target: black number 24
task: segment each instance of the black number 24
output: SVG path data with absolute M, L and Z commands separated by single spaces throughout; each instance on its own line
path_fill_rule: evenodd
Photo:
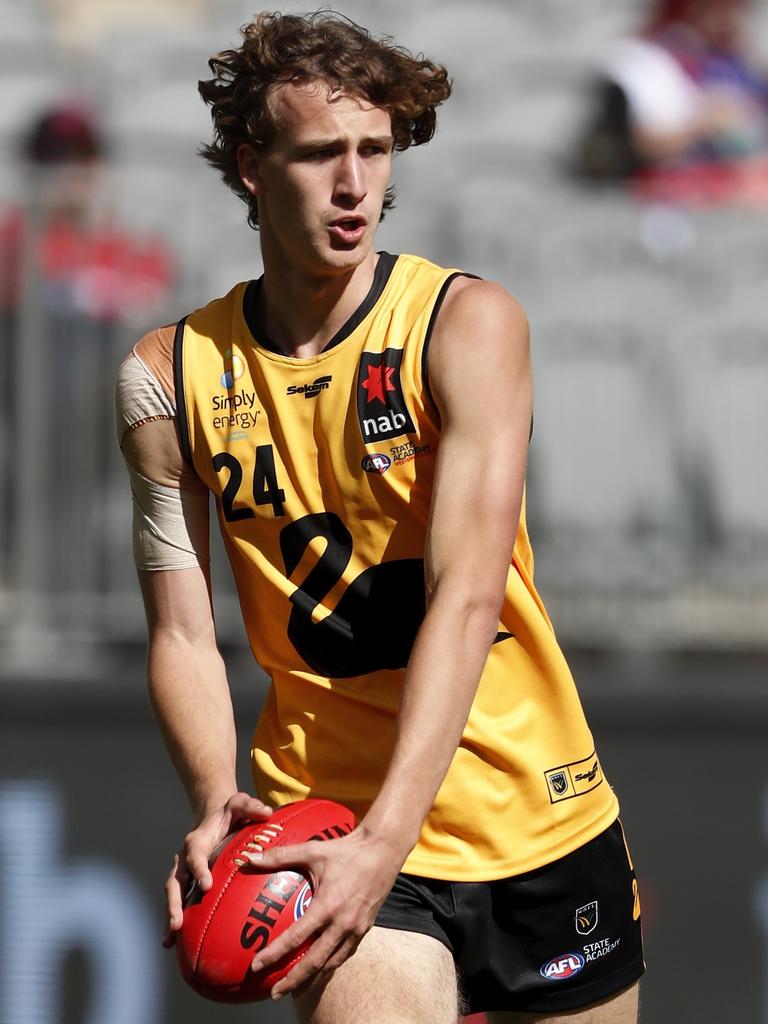
M 272 445 L 258 445 L 256 449 L 252 488 L 253 500 L 257 506 L 271 504 L 275 516 L 280 517 L 284 515 L 285 492 L 278 486 Z M 230 522 L 246 519 L 255 518 L 255 512 L 246 504 L 235 509 L 235 502 L 242 483 L 243 469 L 238 459 L 229 452 L 221 452 L 212 457 L 213 468 L 218 472 L 223 469 L 228 470 L 230 475 L 222 493 L 222 507 L 224 518 Z

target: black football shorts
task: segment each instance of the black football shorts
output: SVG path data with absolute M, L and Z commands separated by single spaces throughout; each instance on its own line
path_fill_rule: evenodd
M 454 955 L 467 1014 L 491 1011 L 549 1012 L 583 1008 L 622 990 L 639 978 L 644 970 L 639 902 L 636 883 L 619 820 L 604 832 L 575 851 L 549 865 L 509 878 L 484 882 L 447 882 L 400 873 L 375 922 L 377 926 L 428 934 L 442 942 Z

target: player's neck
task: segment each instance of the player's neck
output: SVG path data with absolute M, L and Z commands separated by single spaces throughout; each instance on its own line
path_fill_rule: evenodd
M 378 256 L 373 250 L 358 266 L 348 271 L 334 274 L 315 275 L 292 268 L 281 267 L 279 261 L 265 260 L 265 270 L 259 301 L 261 319 L 268 337 L 288 355 L 303 358 L 309 358 L 321 352 L 352 315 L 364 300 L 372 284 Z

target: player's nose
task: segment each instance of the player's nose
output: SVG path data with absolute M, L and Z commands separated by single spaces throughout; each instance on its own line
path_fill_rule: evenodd
M 363 200 L 367 193 L 364 164 L 360 156 L 355 152 L 351 152 L 344 155 L 343 159 L 339 163 L 335 189 L 337 197 L 342 197 L 357 203 Z

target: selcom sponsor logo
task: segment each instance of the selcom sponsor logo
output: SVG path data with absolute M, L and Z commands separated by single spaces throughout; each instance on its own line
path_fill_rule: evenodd
M 316 398 L 322 391 L 329 389 L 332 379 L 332 375 L 320 377 L 310 384 L 295 386 L 288 386 L 286 394 L 290 396 L 301 394 L 306 399 Z
M 585 964 L 585 959 L 580 953 L 571 952 L 552 959 L 540 968 L 540 974 L 549 981 L 561 981 L 572 977 L 580 972 Z
M 306 882 L 297 896 L 294 906 L 294 919 L 297 920 L 304 915 L 312 900 L 313 892 L 310 883 Z
M 597 761 L 595 761 L 590 769 L 586 772 L 576 774 L 575 778 L 577 782 L 580 781 L 592 782 L 597 775 L 599 766 Z
M 361 465 L 363 470 L 367 473 L 374 473 L 383 474 L 390 468 L 392 461 L 389 456 L 381 453 L 373 453 L 365 456 L 362 460 Z
M 362 352 L 358 373 L 357 404 L 358 421 L 363 441 L 369 443 L 393 438 L 415 432 L 413 421 L 405 404 L 400 381 L 400 369 L 404 352 L 399 349 L 389 348 L 380 353 Z

